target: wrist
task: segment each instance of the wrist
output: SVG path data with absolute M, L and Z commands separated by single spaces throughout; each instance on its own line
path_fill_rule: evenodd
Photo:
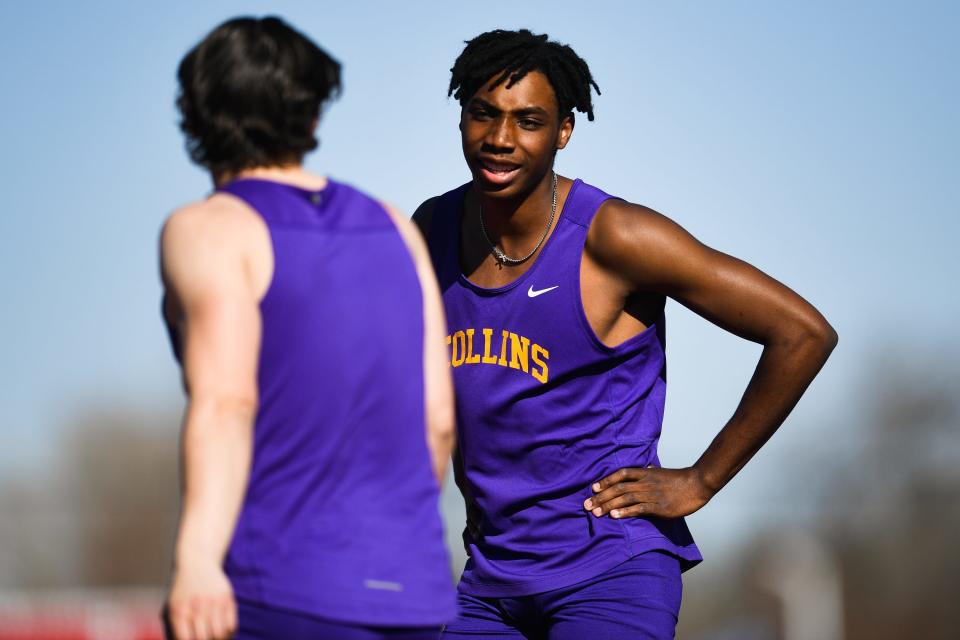
M 698 464 L 694 464 L 690 469 L 691 473 L 698 488 L 698 491 L 705 504 L 708 501 L 722 488 L 723 484 L 716 479 Z
M 216 545 L 208 541 L 191 539 L 184 535 L 178 543 L 174 553 L 174 569 L 207 567 L 212 566 L 221 567 L 223 560 L 223 554 Z

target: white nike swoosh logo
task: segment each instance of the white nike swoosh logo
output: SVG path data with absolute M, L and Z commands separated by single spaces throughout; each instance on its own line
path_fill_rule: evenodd
M 553 290 L 559 287 L 559 285 L 554 286 L 547 288 L 539 290 L 535 290 L 532 285 L 528 290 L 528 297 L 533 298 Z

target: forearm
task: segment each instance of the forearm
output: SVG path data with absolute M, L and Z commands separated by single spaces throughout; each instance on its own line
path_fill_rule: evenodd
M 451 372 L 447 359 L 445 336 L 446 324 L 441 300 L 435 280 L 424 253 L 421 257 L 420 272 L 421 285 L 424 295 L 424 374 L 427 438 L 433 469 L 439 485 L 443 484 L 446 471 L 455 443 L 455 417 L 453 383 Z
M 455 414 L 453 384 L 449 366 L 447 362 L 444 336 L 445 332 L 445 322 L 439 297 L 434 291 L 432 295 L 425 296 L 424 375 L 427 441 L 430 452 L 433 470 L 439 486 L 443 484 L 447 467 L 455 445 Z
M 735 412 L 694 466 L 706 490 L 713 495 L 729 482 L 775 432 L 785 420 L 809 385 L 820 370 L 837 342 L 836 333 L 825 324 L 793 338 L 772 341 L 765 346 L 755 371 Z
M 252 453 L 252 436 L 255 411 L 254 402 L 208 399 L 197 399 L 190 402 L 186 412 L 182 442 L 183 503 L 175 554 L 177 565 L 197 561 L 213 561 L 219 566 L 222 562 L 232 535 L 246 489 Z
M 423 370 L 427 441 L 433 470 L 439 485 L 443 483 L 446 471 L 455 443 L 455 424 L 452 379 L 445 345 L 446 323 L 441 296 L 428 251 L 423 238 L 415 225 L 394 208 L 384 205 L 393 219 L 414 261 L 422 294 L 424 323 Z
M 430 447 L 430 457 L 433 467 L 433 473 L 437 480 L 437 484 L 443 485 L 443 480 L 447 473 L 447 469 L 456 439 L 453 434 L 453 425 L 451 420 L 450 427 L 436 430 L 431 429 L 428 436 L 427 443 Z

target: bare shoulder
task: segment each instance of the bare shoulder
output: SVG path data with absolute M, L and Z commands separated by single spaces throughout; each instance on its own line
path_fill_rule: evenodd
M 412 218 L 413 222 L 420 231 L 424 239 L 428 238 L 437 201 L 439 196 L 424 201 L 417 209 L 414 213 Z
M 591 258 L 608 271 L 622 278 L 634 287 L 668 294 L 675 293 L 670 285 L 680 280 L 688 280 L 704 269 L 710 269 L 716 253 L 701 243 L 672 219 L 646 206 L 612 199 L 602 204 L 595 216 L 588 232 L 585 250 Z
M 226 194 L 215 194 L 208 199 L 188 204 L 173 211 L 164 223 L 161 238 L 162 245 L 188 246 L 197 243 L 213 247 L 230 243 L 232 238 L 262 227 L 262 222 L 257 214 L 241 200 Z
M 688 232 L 672 219 L 646 206 L 615 199 L 610 199 L 603 203 L 595 215 L 587 236 L 587 250 L 602 263 L 614 263 L 634 258 L 639 251 L 652 258 L 683 249 L 689 249 L 703 246 Z
M 208 199 L 183 206 L 173 211 L 164 224 L 160 239 L 161 272 L 165 283 L 176 291 L 202 279 L 221 279 L 247 274 L 251 265 L 257 267 L 256 272 L 266 272 L 270 247 L 269 232 L 263 219 L 242 200 L 227 194 L 215 194 Z M 256 277 L 257 283 L 264 278 Z

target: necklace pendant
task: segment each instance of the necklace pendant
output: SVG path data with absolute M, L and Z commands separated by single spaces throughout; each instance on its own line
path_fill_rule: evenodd
M 498 263 L 498 268 L 502 269 L 504 265 L 508 264 L 515 265 L 523 263 L 532 257 L 543 244 L 547 237 L 551 228 L 556 214 L 557 200 L 557 176 L 555 172 L 552 175 L 552 198 L 550 214 L 546 226 L 539 240 L 532 250 L 524 257 L 515 259 L 507 256 L 490 238 L 486 230 L 483 214 L 482 205 L 479 209 L 479 225 L 484 238 L 489 245 L 494 256 Z

